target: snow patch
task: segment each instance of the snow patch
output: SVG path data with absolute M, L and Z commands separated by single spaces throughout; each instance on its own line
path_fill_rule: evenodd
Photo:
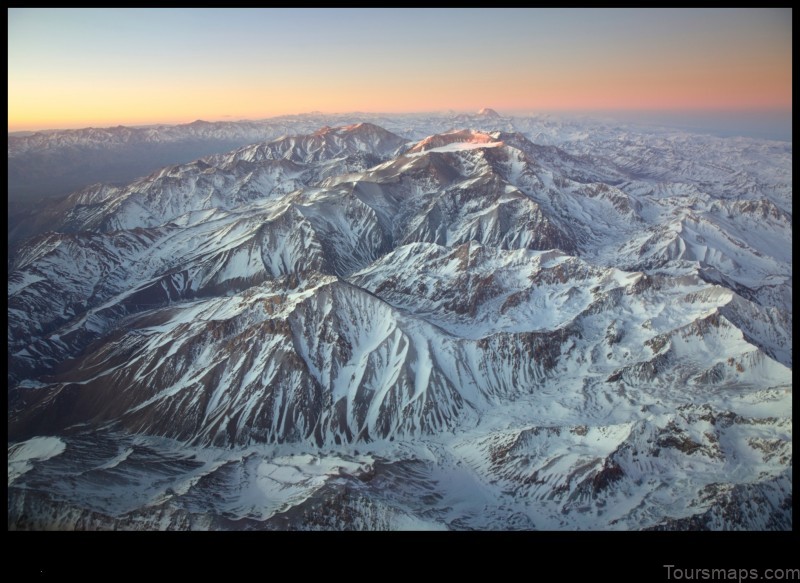
M 66 448 L 65 442 L 56 437 L 50 437 L 43 436 L 39 437 L 35 437 L 25 441 L 11 445 L 8 449 L 8 485 L 14 482 L 18 477 L 32 469 L 34 462 L 47 460 L 63 453 Z

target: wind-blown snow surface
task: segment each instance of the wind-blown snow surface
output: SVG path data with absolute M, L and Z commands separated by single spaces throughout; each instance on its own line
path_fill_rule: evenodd
M 162 170 L 124 186 L 92 186 L 42 210 L 44 220 L 19 226 L 27 235 L 9 259 L 9 528 L 242 529 L 787 529 L 792 527 L 791 146 L 766 141 L 714 138 L 674 132 L 645 133 L 592 122 L 556 122 L 548 118 L 513 119 L 486 110 L 459 120 L 471 130 L 446 128 L 456 117 L 387 119 L 407 139 L 368 122 L 301 132 Z

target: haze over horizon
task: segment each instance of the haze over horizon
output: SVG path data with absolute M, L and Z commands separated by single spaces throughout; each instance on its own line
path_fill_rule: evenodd
M 184 123 L 195 120 L 234 121 L 308 112 L 367 112 L 474 111 L 487 105 L 505 114 L 524 111 L 567 113 L 605 112 L 652 119 L 666 116 L 739 122 L 744 114 L 756 126 L 762 118 L 784 126 L 791 116 L 791 9 L 225 9 L 9 9 L 9 88 L 8 131 Z

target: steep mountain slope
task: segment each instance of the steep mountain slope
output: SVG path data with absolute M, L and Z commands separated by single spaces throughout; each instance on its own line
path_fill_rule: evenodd
M 169 167 L 122 187 L 96 185 L 74 193 L 62 201 L 41 209 L 32 217 L 17 222 L 10 231 L 10 240 L 18 240 L 48 230 L 72 232 L 89 230 L 103 232 L 160 225 L 193 211 L 234 208 L 252 201 L 283 195 L 333 174 L 366 169 L 389 156 L 403 144 L 406 140 L 370 124 L 359 124 L 337 130 L 322 130 L 310 136 L 286 137 L 262 144 L 245 147 L 226 155 L 214 156 L 182 165 Z M 312 165 L 322 160 L 326 164 Z
M 720 163 L 675 164 L 695 142 L 672 141 L 674 152 L 650 163 L 632 164 L 616 146 L 589 153 L 534 143 L 519 132 L 460 129 L 433 134 L 413 143 L 369 122 L 266 141 L 163 170 L 125 186 L 97 186 L 77 192 L 42 212 L 42 221 L 21 226 L 19 233 L 55 228 L 20 242 L 9 259 L 9 526 L 16 528 L 627 528 L 789 528 L 791 487 L 791 209 L 781 188 L 770 189 L 748 174 L 755 185 L 736 196 L 727 189 L 740 181 Z M 662 148 L 669 137 L 638 135 L 632 143 Z M 505 119 L 486 111 L 475 117 L 496 123 Z

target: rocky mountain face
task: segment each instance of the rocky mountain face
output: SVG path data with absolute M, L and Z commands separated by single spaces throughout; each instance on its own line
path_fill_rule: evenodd
M 103 529 L 791 529 L 792 293 L 791 153 L 777 143 L 551 122 L 545 119 L 512 120 L 483 109 L 466 128 L 444 129 L 454 118 L 395 118 L 392 132 L 368 121 L 296 133 L 160 170 L 124 185 L 96 185 L 75 192 L 14 225 L 8 272 L 9 528 Z

